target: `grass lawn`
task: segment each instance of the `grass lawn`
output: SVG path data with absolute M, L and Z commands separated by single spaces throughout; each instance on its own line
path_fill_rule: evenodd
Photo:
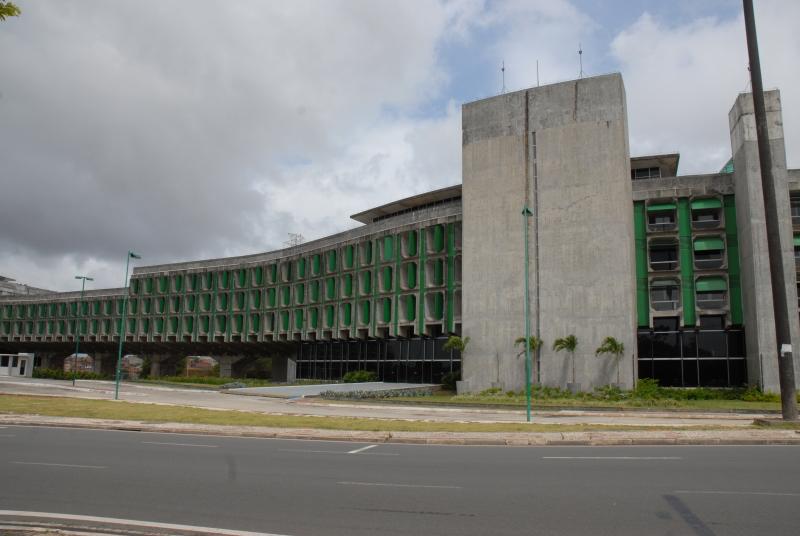
M 634 399 L 613 401 L 572 398 L 551 398 L 539 399 L 533 398 L 532 406 L 539 409 L 571 407 L 580 408 L 640 409 L 657 410 L 686 410 L 735 412 L 740 411 L 780 411 L 780 402 L 769 402 L 734 400 L 714 400 Z M 523 409 L 526 404 L 525 398 L 520 396 L 490 395 L 454 395 L 448 392 L 441 392 L 432 395 L 383 399 L 363 400 L 358 402 L 367 402 L 401 404 L 470 406 L 498 406 Z
M 664 430 L 701 429 L 696 427 L 655 427 L 612 425 L 575 425 L 508 423 L 449 423 L 360 418 L 271 415 L 237 411 L 223 411 L 150 404 L 71 398 L 18 395 L 0 395 L 0 414 L 17 414 L 141 421 L 156 423 L 181 423 L 275 427 L 282 428 L 309 428 L 335 430 L 400 432 L 405 431 L 432 432 L 556 432 L 634 430 Z M 721 429 L 721 427 L 709 427 L 704 429 Z

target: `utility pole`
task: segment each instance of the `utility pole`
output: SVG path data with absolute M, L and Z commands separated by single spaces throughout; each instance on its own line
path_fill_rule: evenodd
M 789 322 L 789 314 L 796 315 L 796 308 L 790 313 L 786 297 L 787 283 L 783 266 L 783 250 L 781 246 L 775 185 L 772 170 L 772 158 L 769 140 L 753 6 L 752 0 L 743 0 L 744 15 L 753 97 L 759 159 L 764 200 L 773 301 L 776 336 L 776 350 L 778 355 L 779 375 L 781 395 L 782 415 L 784 420 L 798 420 L 795 379 Z

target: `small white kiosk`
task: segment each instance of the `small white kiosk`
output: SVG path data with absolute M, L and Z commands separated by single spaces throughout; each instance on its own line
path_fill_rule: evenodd
M 23 377 L 32 377 L 34 359 L 34 355 L 29 353 L 21 353 L 19 354 L 0 354 L 0 377 L 4 376 Z

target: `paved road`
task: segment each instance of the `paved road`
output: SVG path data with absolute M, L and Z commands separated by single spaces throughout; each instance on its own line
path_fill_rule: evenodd
M 524 410 L 504 410 L 469 408 L 370 405 L 362 403 L 342 404 L 331 404 L 315 399 L 290 400 L 257 396 L 236 396 L 212 390 L 177 388 L 123 383 L 120 398 L 127 401 L 181 405 L 208 408 L 252 411 L 275 414 L 362 417 L 458 422 L 524 422 L 526 418 Z M 757 415 L 668 413 L 614 412 L 607 413 L 595 412 L 538 410 L 534 415 L 534 422 L 552 424 L 625 424 L 643 426 L 750 426 Z M 43 394 L 98 399 L 114 399 L 114 383 L 105 381 L 78 381 L 75 388 L 67 381 L 19 378 L 2 378 L 0 382 L 0 393 L 23 394 Z
M 438 387 L 432 384 L 422 384 L 375 382 L 364 382 L 360 383 L 343 383 L 275 386 L 271 387 L 256 387 L 235 389 L 230 393 L 235 394 L 270 396 L 293 398 L 316 396 L 327 391 L 343 392 L 358 391 L 381 391 L 414 389 Z
M 294 536 L 399 534 L 452 535 L 585 534 L 600 535 L 701 535 L 798 534 L 800 495 L 800 447 L 553 447 L 535 448 L 386 445 L 237 438 L 12 426 L 0 429 L 0 510 L 51 512 L 264 532 Z

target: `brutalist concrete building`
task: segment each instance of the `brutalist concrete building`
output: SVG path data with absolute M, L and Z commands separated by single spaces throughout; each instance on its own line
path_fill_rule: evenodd
M 524 386 L 524 357 L 514 342 L 525 334 L 524 309 L 528 299 L 531 332 L 544 342 L 535 355 L 534 382 L 550 385 L 580 384 L 585 389 L 612 383 L 632 386 L 636 378 L 654 377 L 663 385 L 688 386 L 758 385 L 767 390 L 778 390 L 777 361 L 763 202 L 751 94 L 738 95 L 729 114 L 732 159 L 718 173 L 678 176 L 679 154 L 636 156 L 629 155 L 625 89 L 620 74 L 611 74 L 528 89 L 466 104 L 462 112 L 463 184 L 396 201 L 352 216 L 364 225 L 343 233 L 269 253 L 135 268 L 129 289 L 91 290 L 80 302 L 78 292 L 0 298 L 0 351 L 35 352 L 43 360 L 56 360 L 81 335 L 81 348 L 110 363 L 121 332 L 128 352 L 151 357 L 154 373 L 168 369 L 170 360 L 187 355 L 216 355 L 226 376 L 253 356 L 273 355 L 278 376 L 335 379 L 352 369 L 370 369 L 387 381 L 437 382 L 447 372 L 462 371 L 463 388 L 474 391 L 496 386 L 516 390 Z M 800 258 L 800 171 L 786 168 L 779 92 L 766 94 L 784 253 L 783 270 L 796 283 L 796 258 Z M 595 356 L 595 350 L 608 335 L 625 345 L 622 356 Z M 442 347 L 452 333 L 471 338 L 463 357 Z M 552 351 L 553 340 L 573 334 L 579 343 L 573 353 Z M 791 315 L 792 343 L 798 348 L 799 314 Z M 790 303 L 798 303 L 796 284 L 783 289 Z M 524 281 L 526 238 L 529 257 L 527 295 Z

